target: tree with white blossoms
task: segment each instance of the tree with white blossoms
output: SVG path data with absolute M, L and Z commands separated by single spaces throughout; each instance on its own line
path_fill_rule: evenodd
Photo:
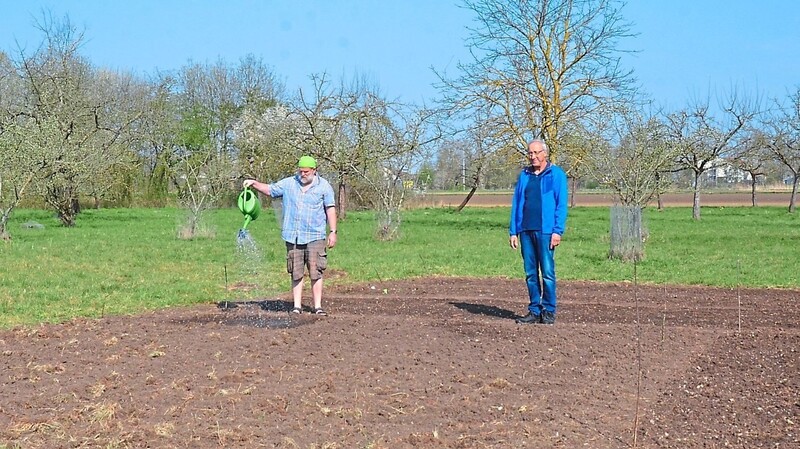
M 16 132 L 26 133 L 11 141 L 24 142 L 23 146 L 11 146 L 18 151 L 30 151 L 36 154 L 38 172 L 34 179 L 33 187 L 56 212 L 65 226 L 73 226 L 79 210 L 79 195 L 93 195 L 98 198 L 109 190 L 98 187 L 103 183 L 109 186 L 114 172 L 125 158 L 127 147 L 124 143 L 130 136 L 129 132 L 142 113 L 142 105 L 137 90 L 139 86 L 129 75 L 97 70 L 78 53 L 84 38 L 66 18 L 60 22 L 46 16 L 39 26 L 45 37 L 40 47 L 29 56 L 21 49 L 14 64 L 24 100 L 13 105 L 8 112 L 16 122 Z
M 42 146 L 42 142 L 35 140 L 45 138 L 47 133 L 42 132 L 42 126 L 34 134 L 24 128 L 24 122 L 20 123 L 4 114 L 0 129 L 0 240 L 10 240 L 11 236 L 7 226 L 10 216 L 23 199 L 37 177 L 41 175 L 43 167 L 41 156 L 38 151 Z
M 174 80 L 176 91 L 171 99 L 177 118 L 177 136 L 170 151 L 173 162 L 171 166 L 178 185 L 179 202 L 187 211 L 187 221 L 179 230 L 179 237 L 210 236 L 211 231 L 201 226 L 204 212 L 217 205 L 222 196 L 228 192 L 239 176 L 236 164 L 242 150 L 236 144 L 237 137 L 236 128 L 249 111 L 257 114 L 277 105 L 282 88 L 266 65 L 259 59 L 248 55 L 235 66 L 222 61 L 212 64 L 191 63 L 181 69 Z
M 234 128 L 236 146 L 239 148 L 239 163 L 243 177 L 264 180 L 276 180 L 282 178 L 295 171 L 297 162 L 303 150 L 303 139 L 307 132 L 303 131 L 304 122 L 301 116 L 284 105 L 277 105 L 262 111 L 249 109 L 244 112 Z
M 5 53 L 0 52 L 0 239 L 7 240 L 11 238 L 7 228 L 8 221 L 13 211 L 17 207 L 36 176 L 38 168 L 32 148 L 25 146 L 28 142 L 24 137 L 25 133 L 18 128 L 24 123 L 17 119 L 15 112 L 20 107 L 14 103 L 20 100 L 24 91 L 19 78 L 16 73 L 16 69 Z

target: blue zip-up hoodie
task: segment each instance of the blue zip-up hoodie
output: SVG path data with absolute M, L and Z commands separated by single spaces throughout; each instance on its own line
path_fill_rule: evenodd
M 562 168 L 549 163 L 541 175 L 542 232 L 546 234 L 553 233 L 563 235 L 566 225 L 568 196 L 567 177 Z M 525 200 L 525 190 L 530 179 L 535 176 L 530 167 L 526 167 L 520 174 L 515 189 L 512 201 L 509 231 L 510 236 L 518 235 L 522 229 L 524 204 Z

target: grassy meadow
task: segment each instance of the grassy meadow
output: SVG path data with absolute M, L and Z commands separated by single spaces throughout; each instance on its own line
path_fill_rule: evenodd
M 98 317 L 110 314 L 127 314 L 164 307 L 232 300 L 272 297 L 289 291 L 289 281 L 285 271 L 285 253 L 274 212 L 268 208 L 248 227 L 259 251 L 239 251 L 236 235 L 244 220 L 236 208 L 212 211 L 206 216 L 207 237 L 186 240 L 177 238 L 185 213 L 177 209 L 115 209 L 83 210 L 74 228 L 63 228 L 50 211 L 18 210 L 12 215 L 9 228 L 13 241 L 0 243 L 0 327 L 64 321 L 76 316 Z M 690 208 L 646 209 L 645 218 L 650 234 L 645 247 L 646 259 L 636 265 L 639 283 L 705 285 L 727 287 L 757 287 L 800 288 L 800 217 L 777 207 L 703 208 L 701 221 L 692 221 Z M 429 276 L 522 277 L 520 254 L 508 247 L 507 225 L 508 207 L 467 209 L 458 214 L 447 208 L 410 210 L 403 213 L 400 238 L 390 242 L 374 241 L 375 221 L 372 212 L 351 212 L 339 227 L 339 244 L 329 252 L 330 270 L 326 285 Z M 560 280 L 633 281 L 633 264 L 609 260 L 609 209 L 602 207 L 578 207 L 571 209 L 567 232 L 555 256 Z

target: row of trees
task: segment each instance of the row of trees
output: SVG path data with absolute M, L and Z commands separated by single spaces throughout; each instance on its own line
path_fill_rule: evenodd
M 785 99 L 775 99 L 766 105 L 733 89 L 712 105 L 710 99 L 693 101 L 679 111 L 658 111 L 636 87 L 633 73 L 620 67 L 620 41 L 633 35 L 621 12 L 623 3 L 611 0 L 577 0 L 505 2 L 501 0 L 467 0 L 464 5 L 475 13 L 476 21 L 469 43 L 474 60 L 459 64 L 457 77 L 440 76 L 446 110 L 458 112 L 472 126 L 490 131 L 480 135 L 480 143 L 471 142 L 473 160 L 487 162 L 500 155 L 507 161 L 519 161 L 524 155 L 526 139 L 542 136 L 551 148 L 551 158 L 564 166 L 573 181 L 593 179 L 612 189 L 622 204 L 643 208 L 672 184 L 676 173 L 691 172 L 694 195 L 693 218 L 700 219 L 700 196 L 703 174 L 727 164 L 750 173 L 753 184 L 774 164 L 791 173 L 794 185 L 789 208 L 794 213 L 800 163 L 800 87 Z M 477 162 L 471 173 L 479 174 L 488 164 Z
M 313 77 L 314 90 L 289 96 L 265 63 L 251 55 L 232 65 L 222 60 L 212 64 L 189 63 L 175 73 L 159 73 L 147 79 L 95 67 L 79 53 L 84 38 L 66 19 L 59 21 L 47 17 L 38 25 L 45 37 L 40 47 L 31 53 L 0 54 L 0 235 L 8 240 L 7 217 L 25 200 L 43 202 L 56 211 L 64 226 L 73 226 L 83 204 L 90 200 L 93 205 L 140 203 L 162 205 L 175 196 L 189 212 L 183 235 L 192 236 L 199 232 L 202 212 L 231 198 L 245 177 L 272 180 L 291 174 L 299 154 L 313 154 L 338 187 L 340 215 L 345 216 L 350 203 L 395 212 L 402 206 L 404 190 L 396 188 L 403 173 L 408 173 L 440 133 L 431 111 L 386 100 L 377 89 L 362 80 L 334 83 L 323 75 Z
M 0 235 L 8 239 L 7 219 L 21 201 L 39 199 L 57 212 L 64 225 L 73 226 L 83 204 L 163 204 L 176 195 L 189 212 L 187 236 L 195 234 L 204 210 L 229 199 L 243 177 L 273 180 L 291 173 L 299 154 L 313 154 L 336 186 L 341 217 L 352 207 L 370 207 L 381 211 L 380 236 L 393 236 L 409 179 L 414 178 L 417 186 L 439 185 L 455 179 L 471 189 L 462 207 L 479 186 L 512 184 L 525 152 L 525 142 L 536 136 L 547 139 L 553 159 L 566 169 L 573 183 L 595 181 L 615 191 L 620 203 L 641 209 L 671 185 L 677 173 L 690 173 L 695 191 L 694 218 L 700 219 L 701 176 L 723 164 L 731 164 L 749 173 L 754 181 L 775 163 L 792 173 L 794 189 L 789 210 L 794 211 L 800 161 L 800 90 L 764 105 L 733 90 L 715 104 L 699 100 L 678 111 L 658 111 L 637 87 L 633 73 L 620 66 L 621 42 L 634 34 L 621 13 L 623 3 L 612 0 L 463 0 L 475 18 L 467 43 L 474 58 L 460 63 L 455 74 L 438 73 L 441 96 L 432 108 L 389 101 L 376 85 L 358 76 L 351 80 L 330 80 L 325 74 L 311 75 L 311 91 L 288 92 L 263 61 L 251 55 L 235 63 L 190 63 L 174 73 L 157 73 L 146 79 L 94 66 L 80 54 L 83 37 L 68 21 L 45 17 L 38 25 L 45 39 L 34 52 L 0 53 Z

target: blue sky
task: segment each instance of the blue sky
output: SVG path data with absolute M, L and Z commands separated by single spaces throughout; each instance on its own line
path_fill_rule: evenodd
M 73 24 L 84 30 L 87 41 L 82 53 L 98 66 L 131 70 L 141 75 L 180 68 L 190 60 L 211 63 L 221 58 L 233 64 L 248 53 L 262 58 L 291 91 L 308 86 L 309 74 L 326 72 L 336 79 L 361 74 L 379 86 L 387 97 L 417 103 L 433 98 L 436 78 L 430 67 L 454 73 L 456 62 L 470 60 L 464 43 L 472 17 L 469 11 L 459 8 L 456 0 L 270 0 L 181 1 L 173 0 L 0 0 L 0 50 L 13 54 L 20 45 L 31 53 L 43 37 L 33 24 L 47 10 L 58 18 L 68 15 Z M 793 0 L 764 0 L 760 2 L 727 0 L 631 0 L 622 11 L 638 35 L 621 43 L 620 47 L 638 52 L 624 57 L 623 64 L 633 69 L 644 89 L 652 94 L 656 102 L 669 108 L 681 107 L 694 98 L 707 98 L 735 87 L 740 91 L 772 98 L 800 86 L 800 2 Z

